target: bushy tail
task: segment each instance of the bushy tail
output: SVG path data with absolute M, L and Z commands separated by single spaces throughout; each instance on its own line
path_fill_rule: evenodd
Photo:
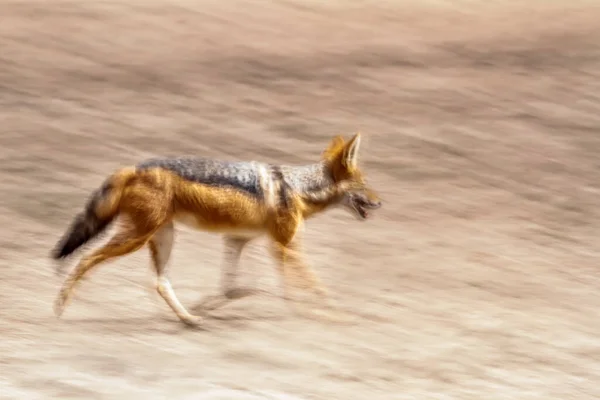
M 83 211 L 77 215 L 66 232 L 57 244 L 51 254 L 52 259 L 61 259 L 66 257 L 73 253 L 80 247 L 104 231 L 109 224 L 115 219 L 119 212 L 119 205 L 123 191 L 126 186 L 135 175 L 135 169 L 131 168 L 127 168 L 119 171 L 106 180 L 102 186 L 93 192 Z

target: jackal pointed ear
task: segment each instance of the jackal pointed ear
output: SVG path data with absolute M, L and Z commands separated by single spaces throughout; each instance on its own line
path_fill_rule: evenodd
M 358 169 L 358 153 L 360 146 L 361 141 L 361 137 L 360 133 L 356 133 L 352 139 L 345 144 L 344 153 L 343 152 L 342 162 L 345 167 L 350 170 Z
M 334 159 L 344 149 L 345 141 L 341 135 L 338 135 L 333 138 L 328 146 L 323 153 L 323 158 L 329 160 Z

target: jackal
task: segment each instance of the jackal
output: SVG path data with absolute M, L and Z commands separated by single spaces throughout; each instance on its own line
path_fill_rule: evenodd
M 322 298 L 327 300 L 327 293 L 317 277 L 301 258 L 298 245 L 298 231 L 303 221 L 333 206 L 343 206 L 362 220 L 368 218 L 369 210 L 381 207 L 378 195 L 368 187 L 358 165 L 358 154 L 361 138 L 359 133 L 347 141 L 341 136 L 334 137 L 317 163 L 301 166 L 273 165 L 256 161 L 236 162 L 194 157 L 152 159 L 119 170 L 106 179 L 103 185 L 92 194 L 84 210 L 78 214 L 53 251 L 52 258 L 61 259 L 70 255 L 81 246 L 102 232 L 115 218 L 120 217 L 122 223 L 116 234 L 103 246 L 83 257 L 67 276 L 56 299 L 54 309 L 56 316 L 60 318 L 77 282 L 94 267 L 107 260 L 134 252 L 148 244 L 156 276 L 156 290 L 182 322 L 193 326 L 202 321 L 202 317 L 190 313 L 178 300 L 167 277 L 167 266 L 174 239 L 174 223 L 181 223 L 197 229 L 224 234 L 225 260 L 220 295 L 211 297 L 212 307 L 206 304 L 206 309 L 213 309 L 234 299 L 248 296 L 252 291 L 236 286 L 238 263 L 243 248 L 253 239 L 265 234 L 270 237 L 283 281 L 284 299 L 291 300 L 290 288 L 309 289 Z

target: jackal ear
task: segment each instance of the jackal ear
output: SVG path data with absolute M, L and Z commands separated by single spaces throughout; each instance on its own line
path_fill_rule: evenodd
M 345 141 L 341 135 L 338 135 L 333 138 L 328 146 L 323 153 L 323 158 L 330 160 L 334 159 L 344 149 Z
M 343 164 L 347 169 L 352 170 L 357 169 L 358 165 L 358 153 L 360 146 L 361 141 L 361 137 L 360 133 L 357 133 L 345 145 L 342 161 Z

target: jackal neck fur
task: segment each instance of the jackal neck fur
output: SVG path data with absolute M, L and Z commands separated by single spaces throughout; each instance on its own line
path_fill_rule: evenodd
M 291 189 L 301 194 L 306 193 L 325 188 L 333 183 L 333 179 L 324 162 L 320 162 L 299 166 L 293 166 L 283 165 L 281 168 L 285 182 L 289 185 Z

